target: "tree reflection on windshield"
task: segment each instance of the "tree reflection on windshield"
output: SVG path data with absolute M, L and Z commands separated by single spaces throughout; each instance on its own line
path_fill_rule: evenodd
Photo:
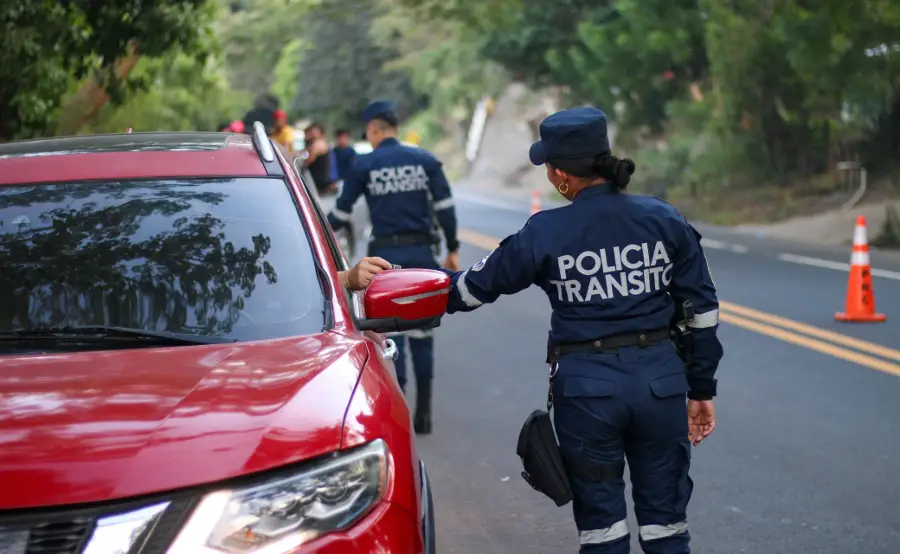
M 109 325 L 145 329 L 232 336 L 244 340 L 308 333 L 322 328 L 321 312 L 307 318 L 314 295 L 321 296 L 305 231 L 284 182 L 272 179 L 203 180 L 18 186 L 0 188 L 0 331 L 24 327 L 75 325 Z

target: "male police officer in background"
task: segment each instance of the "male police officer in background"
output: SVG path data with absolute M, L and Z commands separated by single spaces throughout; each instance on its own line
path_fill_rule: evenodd
M 335 207 L 327 217 L 334 228 L 338 229 L 350 220 L 353 206 L 360 195 L 365 195 L 372 221 L 372 238 L 369 244 L 369 256 L 378 256 L 403 267 L 438 269 L 433 250 L 432 218 L 435 214 L 445 234 L 448 253 L 444 267 L 458 271 L 458 254 L 457 223 L 451 191 L 440 162 L 430 153 L 420 148 L 405 146 L 396 138 L 398 121 L 393 104 L 387 101 L 375 101 L 363 111 L 362 118 L 366 125 L 365 137 L 373 146 L 373 152 L 358 157 L 353 169 L 344 182 Z M 416 379 L 417 399 L 414 421 L 415 432 L 422 434 L 431 433 L 431 402 L 434 358 L 432 331 L 409 332 L 409 342 Z M 394 336 L 399 352 L 396 364 L 398 380 L 404 391 L 406 382 L 405 336 Z

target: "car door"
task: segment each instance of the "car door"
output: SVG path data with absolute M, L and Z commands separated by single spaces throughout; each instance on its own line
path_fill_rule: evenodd
M 339 245 L 318 201 L 313 201 L 315 216 L 324 232 L 328 246 L 328 252 L 335 262 L 339 270 L 343 271 L 351 268 L 349 260 Z M 397 353 L 397 347 L 394 341 L 384 335 L 370 331 L 362 331 L 363 335 L 374 343 L 383 356 L 385 365 L 389 368 L 396 378 L 396 371 L 394 363 Z M 346 296 L 355 321 L 365 317 L 363 297 L 364 291 L 352 292 L 342 289 Z M 295 165 L 294 170 L 297 177 L 302 183 L 308 195 L 312 196 L 311 188 L 298 172 Z

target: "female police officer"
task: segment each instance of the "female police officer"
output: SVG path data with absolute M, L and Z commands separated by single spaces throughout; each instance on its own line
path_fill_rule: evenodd
M 531 163 L 546 166 L 548 180 L 572 204 L 534 214 L 521 230 L 500 242 L 499 247 L 469 270 L 454 274 L 449 312 L 468 311 L 537 283 L 548 295 L 552 308 L 550 344 L 555 425 L 565 463 L 592 468 L 590 479 L 569 475 L 574 494 L 574 513 L 583 553 L 629 553 L 623 474 L 624 460 L 628 458 L 641 545 L 646 554 L 680 554 L 690 552 L 685 511 L 693 488 L 688 474 L 691 440 L 696 445 L 714 430 L 715 418 L 712 399 L 717 390 L 714 375 L 723 352 L 716 336 L 719 301 L 697 233 L 672 206 L 654 198 L 622 193 L 636 167 L 630 159 L 620 160 L 610 154 L 605 114 L 595 108 L 577 108 L 550 115 L 540 126 L 541 139 L 530 148 Z M 669 326 L 676 306 L 688 300 L 693 306 L 693 352 L 687 372 L 670 339 Z

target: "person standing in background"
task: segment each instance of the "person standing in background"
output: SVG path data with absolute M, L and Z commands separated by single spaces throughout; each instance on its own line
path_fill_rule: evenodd
M 289 152 L 294 152 L 294 147 L 295 133 L 292 126 L 288 124 L 286 111 L 281 110 L 274 111 L 274 131 L 271 138 L 280 144 Z
M 325 131 L 322 125 L 314 122 L 305 129 L 305 145 L 303 165 L 308 169 L 318 193 L 321 196 L 334 194 L 337 188 L 331 174 L 330 159 L 331 153 L 325 137 Z
M 350 143 L 350 135 L 348 130 L 341 129 L 336 132 L 336 143 L 332 150 L 333 164 L 336 170 L 336 181 L 342 181 L 347 178 L 357 155 L 355 150 Z

